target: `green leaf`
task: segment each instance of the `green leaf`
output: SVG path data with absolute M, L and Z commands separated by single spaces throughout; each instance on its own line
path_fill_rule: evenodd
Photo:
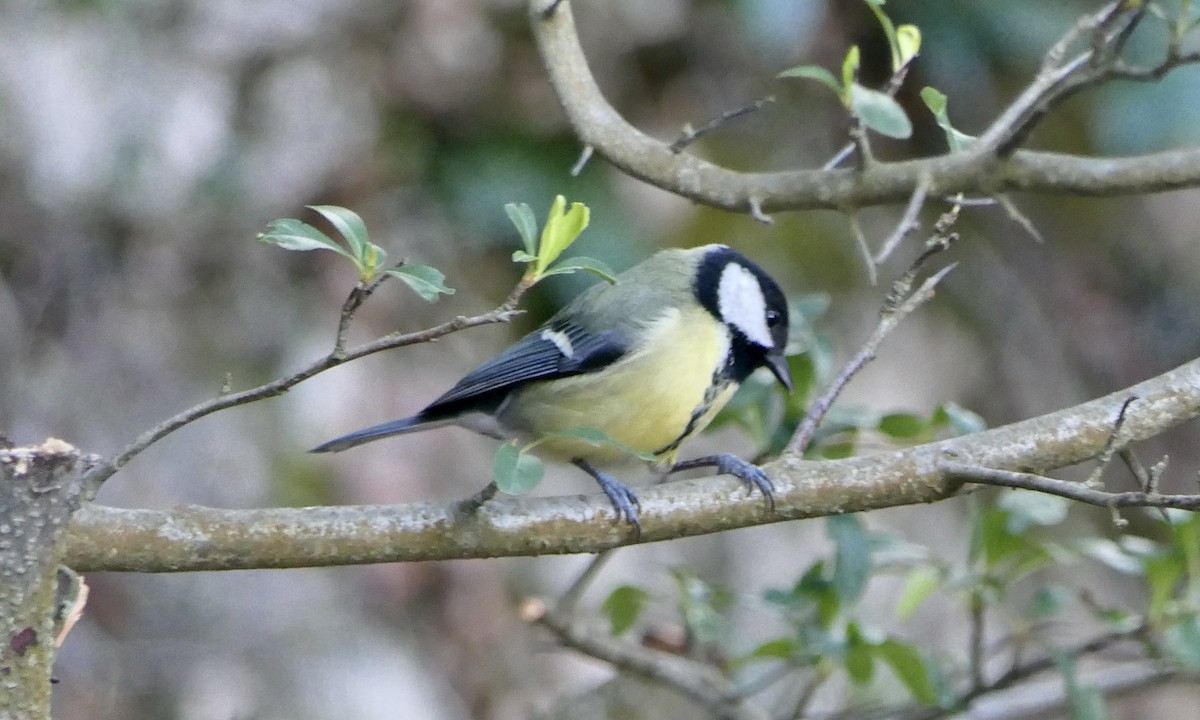
M 536 261 L 537 257 L 522 250 L 515 250 L 512 255 L 512 261 L 520 263 L 527 263 Z
M 849 49 L 843 61 L 841 68 L 842 81 L 839 95 L 847 107 L 851 109 L 853 100 L 852 92 L 860 65 L 860 51 L 858 45 L 853 45 Z
M 1029 618 L 1036 620 L 1045 620 L 1061 613 L 1071 595 L 1064 588 L 1050 586 L 1039 589 L 1035 594 L 1030 603 L 1029 612 Z
M 850 110 L 868 128 L 880 134 L 897 139 L 906 139 L 912 135 L 912 124 L 904 110 L 896 100 L 887 94 L 867 88 L 857 83 L 853 83 L 850 88 Z
M 1091 686 L 1075 685 L 1067 692 L 1071 710 L 1070 714 L 1071 720 L 1107 720 L 1108 717 L 1106 703 L 1103 693 L 1098 689 Z
M 616 284 L 615 273 L 604 263 L 596 259 L 580 256 L 576 256 L 557 263 L 543 274 L 543 276 L 562 274 L 569 274 L 579 271 L 584 271 L 592 274 L 611 284 Z
M 374 259 L 366 227 L 360 216 L 352 211 L 343 207 L 326 205 L 312 205 L 307 207 L 317 212 L 327 219 L 342 236 L 346 239 L 354 257 L 360 261 L 360 269 L 378 267 L 372 263 Z
M 931 112 L 939 121 L 946 117 L 947 107 L 948 103 L 947 96 L 931 86 L 927 86 L 921 90 L 920 95 L 922 99 Z
M 508 203 L 504 207 L 506 213 L 518 231 L 523 243 L 525 256 L 532 260 L 537 254 L 537 225 L 535 216 L 531 208 L 526 203 Z M 515 252 L 513 260 L 517 260 Z
M 874 673 L 874 648 L 862 638 L 855 623 L 850 623 L 847 629 L 847 645 L 844 659 L 844 663 L 849 677 L 856 685 L 866 685 L 872 680 Z
M 537 252 L 536 276 L 541 277 L 549 267 L 578 237 L 589 223 L 590 212 L 586 205 L 576 202 L 567 209 L 565 196 L 559 195 L 554 199 L 541 235 L 541 239 Z
M 896 28 L 896 48 L 898 53 L 899 64 L 895 69 L 897 70 L 911 62 L 919 53 L 921 42 L 921 34 L 917 25 L 905 24 Z
M 1019 557 L 1032 551 L 1031 543 L 1022 537 L 1011 532 L 1009 528 L 1010 514 L 996 508 L 985 509 L 977 526 L 975 539 L 972 550 L 972 558 L 982 557 L 987 568 L 995 568 L 1003 561 L 1009 558 Z
M 601 607 L 601 611 L 608 616 L 611 628 L 611 635 L 615 637 L 623 634 L 632 628 L 641 615 L 650 598 L 650 594 L 641 588 L 625 585 L 617 588 L 607 597 Z
M 896 616 L 901 619 L 909 619 L 921 605 L 937 590 L 941 587 L 944 581 L 942 572 L 932 566 L 919 566 L 909 573 L 895 610 Z
M 814 80 L 828 87 L 838 98 L 844 98 L 844 90 L 832 73 L 823 67 L 812 65 L 803 65 L 789 68 L 777 74 L 775 78 L 797 78 Z
M 1149 615 L 1153 619 L 1159 618 L 1165 613 L 1174 597 L 1186 570 L 1184 562 L 1180 553 L 1174 552 L 1146 560 L 1145 566 L 1146 578 L 1150 591 L 1150 600 L 1148 606 Z
M 544 466 L 538 458 L 522 451 L 511 443 L 504 443 L 498 449 L 494 458 L 494 475 L 498 488 L 507 494 L 520 495 L 534 488 L 542 479 L 544 472 Z
M 276 219 L 268 223 L 267 231 L 258 235 L 258 240 L 267 244 L 273 244 L 287 250 L 297 251 L 330 250 L 354 260 L 349 252 L 315 227 L 296 219 Z
M 937 408 L 931 422 L 937 426 L 948 425 L 957 435 L 964 435 L 984 431 L 988 426 L 981 416 L 953 402 L 947 402 Z
M 938 696 L 934 689 L 927 666 L 919 653 L 912 645 L 889 639 L 874 648 L 878 654 L 889 666 L 898 679 L 902 682 L 916 701 L 924 705 L 938 705 Z
M 883 416 L 878 425 L 878 429 L 885 434 L 896 439 L 910 439 L 922 435 L 926 429 L 925 422 L 920 418 L 912 414 L 900 413 Z
M 1130 575 L 1140 575 L 1144 573 L 1145 569 L 1144 559 L 1130 553 L 1118 543 L 1107 538 L 1095 537 L 1087 537 L 1077 540 L 1075 544 L 1080 554 L 1104 565 L 1112 570 Z
M 1200 619 L 1195 615 L 1190 615 L 1180 619 L 1165 630 L 1163 634 L 1163 644 L 1173 659 L 1184 668 L 1191 671 L 1200 670 Z
M 1103 696 L 1096 688 L 1079 684 L 1078 680 L 1076 658 L 1059 651 L 1054 651 L 1050 654 L 1063 679 L 1071 712 L 1071 720 L 1106 720 L 1107 714 L 1105 703 Z
M 833 571 L 832 584 L 843 607 L 850 607 L 860 598 L 870 579 L 872 567 L 869 537 L 856 516 L 850 515 L 837 515 L 826 518 L 826 534 L 835 544 L 835 562 Z
M 386 273 L 402 280 L 422 298 L 428 302 L 437 302 L 441 294 L 453 295 L 455 290 L 444 285 L 444 274 L 435 268 L 421 265 L 406 265 L 398 268 L 390 269 Z
M 971 136 L 961 133 L 953 127 L 949 120 L 947 106 L 947 98 L 944 94 L 932 87 L 927 86 L 920 92 L 921 98 L 934 116 L 937 123 L 944 133 L 950 152 L 957 152 L 966 148 L 973 139 Z
M 780 638 L 758 645 L 745 659 L 771 659 L 788 660 L 802 653 L 802 649 L 794 639 L 788 638 Z
M 1059 524 L 1065 520 L 1071 501 L 1061 497 L 1024 489 L 1015 489 L 1001 495 L 998 506 L 1009 514 L 1006 530 L 1015 535 L 1022 535 L 1032 526 L 1050 526 Z
M 725 589 L 707 583 L 691 572 L 685 569 L 676 568 L 670 571 L 676 583 L 679 596 L 679 609 L 685 626 L 699 643 L 710 644 L 719 642 L 723 637 L 725 629 L 725 619 L 722 613 L 731 603 L 731 597 Z

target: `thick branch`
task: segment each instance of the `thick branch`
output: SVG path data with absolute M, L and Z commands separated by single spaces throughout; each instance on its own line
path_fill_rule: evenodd
M 630 542 L 629 526 L 614 522 L 611 506 L 602 495 L 544 498 L 495 497 L 471 514 L 457 512 L 458 503 L 420 503 L 392 506 L 235 510 L 182 507 L 170 511 L 128 510 L 89 505 L 75 515 L 66 562 L 79 571 L 116 570 L 150 572 L 244 568 L 271 568 L 459 558 L 594 552 Z M 776 513 L 770 514 L 759 496 L 747 494 L 740 481 L 724 477 L 670 482 L 641 491 L 642 542 L 681 538 L 757 524 L 936 501 L 953 495 L 960 486 L 942 467 L 947 459 L 978 467 L 1040 473 L 1088 460 L 1102 452 L 1110 439 L 1115 419 L 1130 396 L 1139 398 L 1128 406 L 1117 451 L 1200 415 L 1200 359 L 1122 391 L 1077 406 L 996 429 L 908 449 L 837 461 L 809 462 L 790 455 L 764 466 L 775 486 Z
M 49 439 L 41 446 L 0 450 L 0 718 L 50 718 L 51 672 L 56 651 L 56 622 L 61 599 L 58 567 L 65 550 L 64 537 L 68 522 L 83 500 L 86 491 L 79 470 L 81 464 L 78 450 L 59 440 Z
M 965 151 L 938 157 L 892 163 L 874 163 L 862 169 L 810 170 L 764 173 L 736 172 L 684 152 L 673 153 L 668 143 L 649 137 L 623 119 L 605 99 L 595 81 L 578 40 L 569 2 L 561 2 L 548 14 L 549 0 L 530 0 L 531 25 L 546 71 L 572 126 L 582 142 L 629 175 L 707 205 L 748 213 L 755 206 L 762 212 L 819 208 L 841 210 L 848 208 L 907 201 L 928 177 L 928 194 L 935 197 L 961 193 L 991 195 L 1013 190 L 1092 196 L 1112 196 L 1200 186 L 1200 148 L 1121 158 L 1090 158 L 1045 152 L 1019 151 L 999 160 L 981 143 Z

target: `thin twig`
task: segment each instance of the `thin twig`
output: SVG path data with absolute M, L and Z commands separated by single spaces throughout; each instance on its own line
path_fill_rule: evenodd
M 1081 18 L 1048 53 L 1041 69 L 1033 81 L 976 141 L 972 149 L 994 153 L 999 157 L 1008 157 L 1022 144 L 1042 118 L 1063 101 L 1086 88 L 1113 77 L 1120 54 L 1137 24 L 1145 14 L 1145 4 L 1135 4 L 1118 1 L 1110 4 L 1098 12 Z M 1093 32 L 1091 48 L 1064 62 L 1060 61 L 1067 47 L 1088 31 Z
M 590 584 L 613 556 L 616 549 L 610 549 L 598 553 L 591 559 L 583 571 L 563 594 L 557 603 L 557 612 L 568 618 L 573 617 L 579 600 Z
M 928 174 L 921 179 L 911 197 L 899 222 L 893 232 L 884 242 L 881 248 L 874 258 L 875 264 L 881 264 L 887 260 L 903 240 L 919 227 L 918 217 L 926 201 L 932 181 Z
M 1029 473 L 1021 473 L 973 466 L 947 460 L 940 463 L 939 467 L 950 480 L 1031 490 L 1058 496 L 1103 508 L 1128 507 L 1149 507 L 1200 510 L 1200 495 L 1170 495 L 1150 493 L 1141 491 L 1113 493 L 1087 487 L 1081 483 L 1059 480 Z
M 773 218 L 764 212 L 762 208 L 761 200 L 757 197 L 751 196 L 748 203 L 751 217 L 762 224 L 769 225 L 773 224 Z
M 1102 488 L 1101 475 L 1110 463 L 1115 451 L 1119 446 L 1120 432 L 1125 422 L 1127 412 L 1130 405 L 1138 399 L 1136 396 L 1129 396 L 1122 404 L 1114 421 L 1113 426 L 1105 445 L 1101 452 L 1097 457 L 1098 465 L 1083 483 L 1086 487 L 1095 488 Z
M 1033 223 L 1018 207 L 1008 196 L 1002 193 L 997 193 L 994 197 L 996 201 L 1005 211 L 1010 219 L 1019 225 L 1032 237 L 1039 243 L 1044 243 L 1044 238 Z
M 868 276 L 869 283 L 872 287 L 878 284 L 878 273 L 876 264 L 871 252 L 869 245 L 857 216 L 854 212 L 847 212 L 848 217 L 852 233 L 855 238 L 859 253 L 866 267 Z
M 956 265 L 951 264 L 930 277 L 914 292 L 901 302 L 892 306 L 891 298 L 872 334 L 856 354 L 843 368 L 827 389 L 810 407 L 805 417 L 796 430 L 787 452 L 801 456 L 811 441 L 820 423 L 828 413 L 836 399 L 852 378 L 869 362 L 873 359 L 883 341 L 907 316 L 933 297 L 936 286 Z
M 740 699 L 730 681 L 711 665 L 681 656 L 630 643 L 598 632 L 591 631 L 554 611 L 548 610 L 530 619 L 548 629 L 561 644 L 608 663 L 621 670 L 635 674 L 674 689 L 704 706 L 723 720 L 766 720 L 766 714 Z
M 144 432 L 111 458 L 98 464 L 89 471 L 86 482 L 98 487 L 136 456 L 161 439 L 187 425 L 215 412 L 284 394 L 301 382 L 339 365 L 380 351 L 429 342 L 458 331 L 483 325 L 508 322 L 519 313 L 515 308 L 521 296 L 530 286 L 523 280 L 502 304 L 488 312 L 470 317 L 462 316 L 424 330 L 407 333 L 393 333 L 341 353 L 336 345 L 329 354 L 286 376 L 253 388 L 234 393 L 226 393 L 198 404 L 164 421 Z M 339 340 L 342 326 L 347 322 L 345 309 L 350 308 L 350 315 L 358 307 L 353 303 L 353 295 L 343 306 L 343 312 L 339 317 Z
M 580 175 L 586 165 L 594 154 L 594 146 L 589 144 L 584 146 L 575 164 L 569 172 L 572 177 L 576 177 Z
M 984 653 L 985 605 L 980 594 L 976 592 L 971 594 L 970 605 L 970 625 L 968 655 L 968 663 L 971 686 L 971 690 L 977 690 L 986 686 L 984 674 Z
M 685 127 L 680 137 L 668 146 L 668 150 L 673 154 L 677 154 L 703 135 L 716 129 L 734 119 L 759 110 L 767 104 L 775 101 L 775 96 L 766 96 L 744 106 L 723 112 L 697 128 Z

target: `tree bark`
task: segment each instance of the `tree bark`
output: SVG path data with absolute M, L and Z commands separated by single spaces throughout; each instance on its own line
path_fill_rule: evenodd
M 73 604 L 79 585 L 70 581 L 75 576 L 69 571 L 59 572 L 59 564 L 66 551 L 65 537 L 69 519 L 81 505 L 85 495 L 79 452 L 67 443 L 52 438 L 40 446 L 0 450 L 0 720 L 30 720 L 50 717 L 51 674 L 56 652 L 56 629 L 64 624 L 66 613 L 59 610 Z

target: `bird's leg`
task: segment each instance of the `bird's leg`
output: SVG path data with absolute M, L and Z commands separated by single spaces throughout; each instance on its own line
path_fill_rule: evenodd
M 618 522 L 623 516 L 633 526 L 636 536 L 640 536 L 641 528 L 636 508 L 640 506 L 640 501 L 634 492 L 628 487 L 609 474 L 599 470 L 583 459 L 576 459 L 571 462 L 592 477 L 600 486 L 610 501 L 617 516 Z
M 747 485 L 748 490 L 752 491 L 757 488 L 768 501 L 772 513 L 775 511 L 775 502 L 773 494 L 773 485 L 765 473 L 758 467 L 749 462 L 729 453 L 703 457 L 674 464 L 667 472 L 672 473 L 702 467 L 715 467 L 719 473 L 731 475 L 740 479 Z

